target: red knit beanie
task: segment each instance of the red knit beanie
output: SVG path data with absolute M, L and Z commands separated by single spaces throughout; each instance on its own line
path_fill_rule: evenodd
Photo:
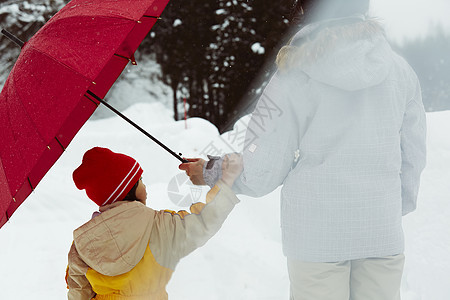
M 112 152 L 111 150 L 104 148 L 96 147 L 87 151 L 83 156 L 82 163 L 73 173 L 73 179 L 78 189 L 85 189 L 87 196 L 99 206 L 110 204 L 123 199 L 141 177 L 143 171 L 137 161 L 126 155 Z

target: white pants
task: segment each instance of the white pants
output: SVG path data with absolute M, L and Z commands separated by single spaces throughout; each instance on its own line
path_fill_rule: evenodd
M 405 256 L 402 254 L 399 255 L 376 258 L 371 258 L 331 263 L 316 263 L 296 261 L 288 258 L 288 268 L 291 286 L 291 300 L 400 300 L 400 288 Z

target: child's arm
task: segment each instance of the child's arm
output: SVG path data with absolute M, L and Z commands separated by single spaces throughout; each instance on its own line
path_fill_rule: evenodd
M 79 256 L 74 244 L 72 244 L 68 257 L 68 266 L 66 272 L 66 281 L 68 289 L 68 300 L 89 300 L 93 298 L 96 294 L 92 290 L 91 286 L 85 275 L 89 267 L 83 262 Z
M 224 178 L 218 181 L 216 185 L 209 191 L 206 197 L 206 205 L 196 213 L 186 215 L 180 214 L 175 214 L 162 211 L 157 213 L 150 240 L 150 248 L 157 262 L 162 265 L 169 268 L 174 269 L 179 260 L 207 242 L 213 235 L 217 233 L 223 223 L 233 208 L 240 201 L 230 187 L 242 170 L 241 159 L 237 164 L 224 171 Z M 193 211 L 198 207 L 193 206 Z

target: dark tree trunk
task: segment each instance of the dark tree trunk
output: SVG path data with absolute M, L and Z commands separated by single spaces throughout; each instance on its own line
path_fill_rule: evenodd
M 179 120 L 178 115 L 178 101 L 177 97 L 178 81 L 173 81 L 171 85 L 172 91 L 173 89 L 173 104 L 174 116 L 174 120 L 177 121 Z

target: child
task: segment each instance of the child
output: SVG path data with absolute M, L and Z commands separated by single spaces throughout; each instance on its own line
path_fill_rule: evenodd
M 208 193 L 206 197 L 207 204 L 197 203 L 191 206 L 192 215 L 184 211 L 178 213 L 166 211 L 156 211 L 146 206 L 147 192 L 141 178 L 143 171 L 138 163 L 131 157 L 113 152 L 105 148 L 96 147 L 86 152 L 80 166 L 73 172 L 73 178 L 77 188 L 86 190 L 88 197 L 100 206 L 100 212 L 94 213 L 92 219 L 74 231 L 74 241 L 69 253 L 66 280 L 69 290 L 67 299 L 74 300 L 131 299 L 135 300 L 146 299 L 169 299 L 165 288 L 179 260 L 201 246 L 217 232 L 232 209 L 239 201 L 230 188 L 241 170 L 238 164 L 230 166 L 223 173 L 223 178 Z

